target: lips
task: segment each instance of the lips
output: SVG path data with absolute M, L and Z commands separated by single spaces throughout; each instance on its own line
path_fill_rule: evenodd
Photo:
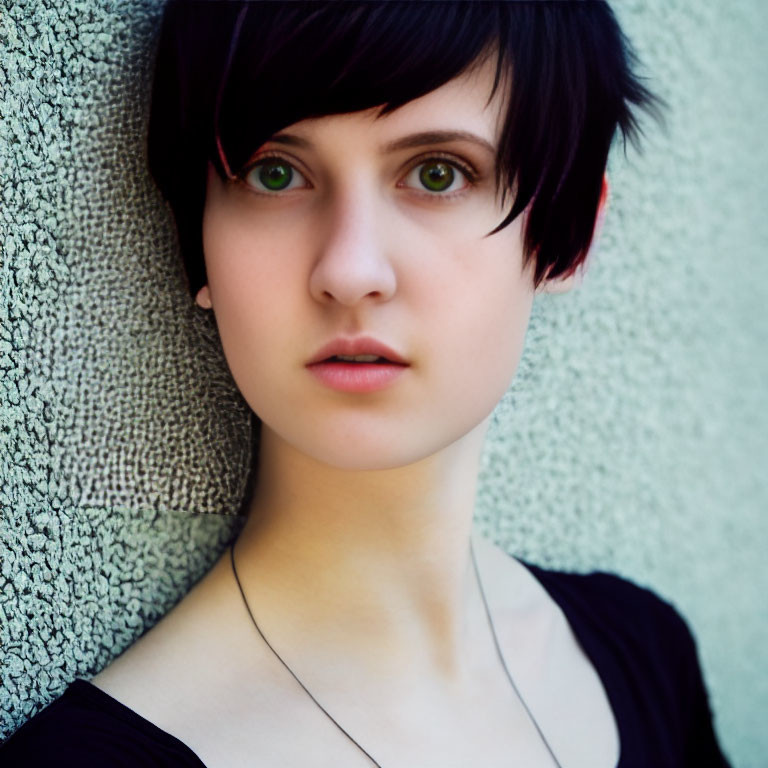
M 387 363 L 405 366 L 409 365 L 406 360 L 395 351 L 381 342 L 371 337 L 344 338 L 340 337 L 322 347 L 307 364 L 309 366 L 329 361 L 340 356 L 374 355 L 384 359 L 375 364 Z M 346 363 L 353 365 L 363 365 L 366 363 Z M 334 359 L 333 362 L 341 362 Z
M 405 376 L 410 364 L 394 350 L 381 342 L 370 337 L 344 338 L 339 337 L 321 348 L 306 366 L 309 372 L 325 387 L 348 395 L 357 396 L 382 391 L 394 386 Z M 349 357 L 360 356 L 369 356 L 368 361 L 339 360 L 339 356 Z

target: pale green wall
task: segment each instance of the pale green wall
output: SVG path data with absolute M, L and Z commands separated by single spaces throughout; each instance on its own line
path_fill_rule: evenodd
M 613 195 L 603 240 L 582 288 L 569 294 L 537 298 L 518 378 L 497 412 L 489 437 L 478 504 L 478 526 L 520 556 L 554 566 L 613 569 L 659 591 L 683 611 L 697 635 L 723 744 L 739 768 L 764 768 L 768 739 L 763 723 L 768 706 L 768 574 L 762 557 L 766 533 L 768 433 L 767 274 L 765 107 L 767 12 L 762 0 L 618 0 L 613 4 L 643 60 L 650 86 L 670 102 L 667 133 L 649 123 L 645 155 L 611 156 Z M 239 524 L 230 518 L 189 515 L 233 509 L 240 494 L 248 449 L 246 409 L 231 385 L 211 328 L 183 294 L 169 218 L 144 170 L 143 139 L 158 1 L 6 2 L 0 40 L 2 303 L 0 307 L 0 456 L 1 545 L 0 612 L 2 734 L 7 734 L 77 677 L 103 666 L 163 614 L 210 565 Z
M 697 636 L 721 740 L 737 767 L 763 768 L 768 764 L 768 570 L 764 553 L 768 536 L 768 156 L 766 148 L 768 61 L 768 5 L 763 1 L 619 0 L 612 5 L 641 57 L 650 86 L 669 102 L 666 133 L 650 122 L 644 154 L 614 152 L 609 168 L 614 191 L 601 247 L 579 292 L 538 298 L 519 375 L 492 431 L 481 498 L 483 527 L 511 550 L 563 566 L 609 568 L 655 588 L 685 613 Z

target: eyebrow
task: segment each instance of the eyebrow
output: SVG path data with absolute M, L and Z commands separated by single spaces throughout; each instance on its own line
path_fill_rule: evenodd
M 386 153 L 429 145 L 459 141 L 465 141 L 478 145 L 494 155 L 496 154 L 496 148 L 484 138 L 467 131 L 443 130 L 435 130 L 416 133 L 395 140 L 384 145 L 381 150 Z M 309 140 L 293 134 L 285 133 L 277 133 L 268 141 L 307 149 L 311 149 L 313 145 Z
M 406 149 L 410 149 L 432 144 L 445 143 L 456 141 L 466 141 L 480 146 L 495 155 L 497 150 L 490 142 L 470 132 L 464 131 L 439 130 L 416 133 L 393 141 L 383 147 L 384 153 Z

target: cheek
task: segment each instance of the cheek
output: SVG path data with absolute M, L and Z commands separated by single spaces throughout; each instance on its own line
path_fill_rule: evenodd
M 475 246 L 474 251 L 470 251 L 469 266 L 455 279 L 453 301 L 446 295 L 441 313 L 434 312 L 434 317 L 443 317 L 442 327 L 433 323 L 432 332 L 436 338 L 443 338 L 436 370 L 441 373 L 434 385 L 435 389 L 433 401 L 443 414 L 449 409 L 453 412 L 453 437 L 466 433 L 489 416 L 509 387 L 517 369 L 522 352 L 533 300 L 532 278 L 526 273 L 521 275 L 521 252 L 515 247 L 514 240 L 505 239 L 506 247 Z
M 534 297 L 532 264 L 522 272 L 522 247 L 519 224 L 515 223 L 490 238 L 455 244 L 450 275 L 443 281 L 437 281 L 440 310 L 434 307 L 425 311 L 425 317 L 443 318 L 444 366 L 452 370 L 456 384 L 464 388 L 464 397 L 474 399 L 502 396 L 513 379 L 521 355 Z M 441 328 L 434 328 L 433 333 L 440 334 Z
M 270 375 L 263 362 L 277 348 L 290 348 L 289 328 L 284 319 L 298 312 L 290 307 L 295 293 L 290 286 L 289 259 L 273 258 L 274 254 L 291 253 L 291 244 L 268 227 L 258 226 L 246 216 L 234 215 L 231 206 L 208 206 L 203 219 L 203 244 L 207 274 L 219 336 L 228 366 L 239 389 L 254 410 L 257 404 L 253 401 L 260 391 L 259 382 Z
M 269 286 L 271 290 L 279 292 L 286 286 L 288 259 L 273 256 L 294 252 L 292 243 L 286 241 L 285 231 L 269 227 L 249 216 L 240 214 L 235 206 L 208 205 L 203 218 L 203 246 L 209 285 L 218 306 L 226 309 L 251 305 L 255 294 Z
M 480 281 L 469 288 L 476 291 L 474 300 L 465 315 L 465 325 L 460 337 L 462 365 L 457 372 L 465 388 L 465 396 L 483 410 L 495 407 L 510 385 L 514 377 L 522 352 L 533 299 L 531 291 L 521 289 L 517 266 L 510 270 L 501 270 L 496 281 Z

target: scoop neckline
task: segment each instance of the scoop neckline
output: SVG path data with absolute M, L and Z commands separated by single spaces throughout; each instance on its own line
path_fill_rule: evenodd
M 584 574 L 550 570 L 518 558 L 513 558 L 524 567 L 547 593 L 565 617 L 569 626 L 583 651 L 587 656 L 603 686 L 617 726 L 619 742 L 619 756 L 614 768 L 624 768 L 625 745 L 628 735 L 626 729 L 621 697 L 615 686 L 603 672 L 597 662 L 592 643 L 584 643 L 585 630 L 580 619 L 571 610 L 567 600 L 562 604 L 545 579 L 547 574 L 554 574 L 580 576 Z M 114 714 L 125 720 L 139 723 L 159 741 L 183 750 L 191 758 L 197 762 L 197 768 L 208 768 L 200 757 L 184 742 L 133 710 L 90 681 L 83 678 L 77 678 L 68 686 L 76 693 L 99 699 Z M 546 575 L 542 580 L 540 574 Z
M 199 756 L 185 743 L 180 739 L 161 728 L 87 679 L 81 678 L 75 678 L 67 689 L 73 694 L 83 696 L 99 703 L 102 708 L 106 708 L 110 713 L 129 723 L 140 725 L 142 729 L 157 741 L 183 751 L 186 755 L 194 760 L 197 768 L 208 768 Z
M 579 645 L 591 663 L 603 687 L 617 727 L 619 746 L 619 755 L 614 768 L 625 768 L 625 755 L 629 754 L 625 746 L 629 741 L 630 736 L 627 726 L 628 721 L 624 707 L 624 701 L 617 687 L 616 681 L 611 678 L 598 662 L 597 654 L 592 643 L 584 639 L 590 637 L 583 620 L 573 609 L 566 598 L 561 603 L 562 595 L 556 595 L 547 579 L 547 575 L 561 575 L 579 577 L 584 577 L 590 575 L 576 572 L 562 571 L 548 569 L 509 555 L 523 566 L 546 592 L 564 616 Z

